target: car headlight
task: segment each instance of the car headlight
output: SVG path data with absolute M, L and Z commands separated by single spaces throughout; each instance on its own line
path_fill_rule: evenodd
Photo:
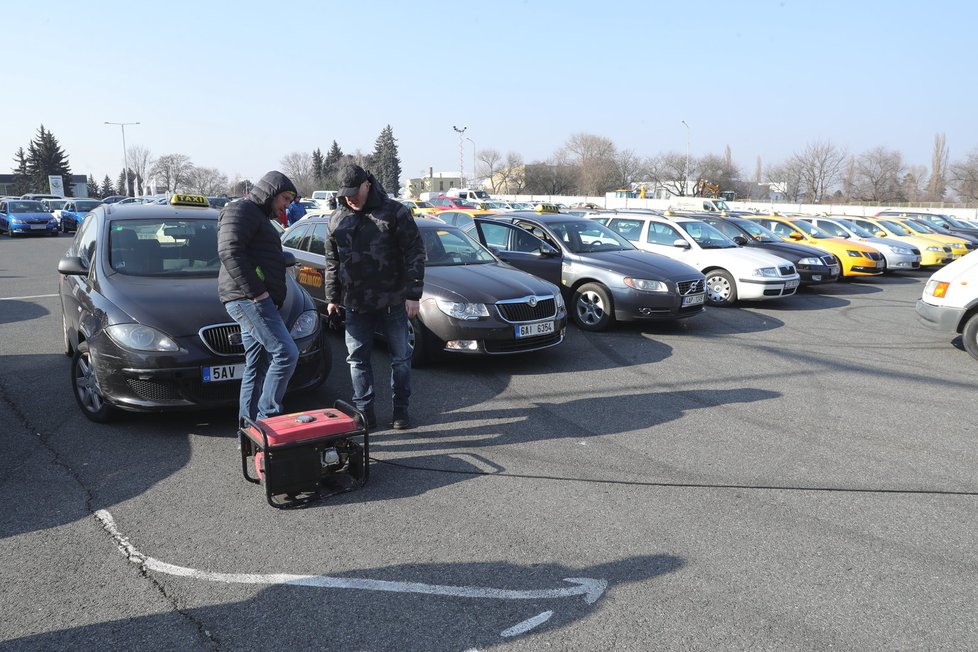
M 558 291 L 554 294 L 557 311 L 560 312 L 565 310 L 565 305 L 562 294 Z
M 933 246 L 928 246 L 926 251 L 937 252 L 942 252 L 944 251 L 943 247 Z
M 473 320 L 488 317 L 489 313 L 485 304 L 479 303 L 454 302 L 442 299 L 437 299 L 436 303 L 439 309 L 445 314 L 451 317 L 462 320 Z
M 117 344 L 128 349 L 140 351 L 173 352 L 179 351 L 179 347 L 170 337 L 151 327 L 136 323 L 110 325 L 105 330 L 108 336 Z
M 665 282 L 655 280 L 632 278 L 634 277 L 626 277 L 622 280 L 627 286 L 640 291 L 655 292 L 665 293 L 669 291 Z
M 888 246 L 892 253 L 900 255 L 909 255 L 913 253 L 909 248 L 897 246 Z
M 752 275 L 756 277 L 775 278 L 779 277 L 778 273 L 777 268 L 773 267 L 767 267 L 763 268 L 757 268 L 753 270 Z
M 319 316 L 317 310 L 307 310 L 300 314 L 296 321 L 290 329 L 291 336 L 296 340 L 312 335 L 318 329 Z
M 798 265 L 814 265 L 819 266 L 823 264 L 821 260 L 815 257 L 809 257 L 807 258 L 803 258 L 798 261 Z
M 936 298 L 941 298 L 945 297 L 949 286 L 949 282 L 940 282 L 933 280 L 929 280 L 925 286 L 924 295 L 930 295 Z
M 855 250 L 847 250 L 847 252 L 848 256 L 853 257 L 861 257 L 863 256 L 862 252 Z

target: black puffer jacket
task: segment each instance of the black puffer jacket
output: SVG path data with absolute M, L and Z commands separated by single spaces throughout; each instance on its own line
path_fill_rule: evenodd
M 243 299 L 252 299 L 267 291 L 277 307 L 285 301 L 287 291 L 285 277 L 286 271 L 279 233 L 270 222 L 273 217 L 271 204 L 275 196 L 286 191 L 297 192 L 294 184 L 282 173 L 273 171 L 265 174 L 249 193 L 248 198 L 227 205 L 220 213 L 218 236 L 218 252 L 221 262 L 219 277 L 219 296 L 222 303 Z
M 331 214 L 329 221 L 329 238 L 326 248 L 325 296 L 328 303 L 336 303 L 355 311 L 374 311 L 403 303 L 405 299 L 418 300 L 422 297 L 425 266 L 425 248 L 417 226 L 408 208 L 398 202 L 388 198 L 383 188 L 373 176 L 369 175 L 371 186 L 363 211 L 355 212 L 342 199 L 338 209 Z

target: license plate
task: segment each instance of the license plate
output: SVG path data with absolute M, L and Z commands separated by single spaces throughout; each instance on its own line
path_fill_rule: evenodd
M 553 333 L 554 331 L 554 322 L 546 322 L 520 325 L 516 326 L 515 332 L 517 338 L 531 337 Z
M 207 383 L 240 380 L 243 376 L 245 364 L 238 364 L 236 365 L 223 365 L 207 367 L 202 367 L 202 374 L 203 382 Z
M 32 224 L 31 223 L 30 228 L 34 230 L 42 230 L 47 228 L 47 225 L 43 224 Z
M 796 280 L 790 280 L 785 282 L 785 287 L 789 289 L 798 287 L 800 281 Z
M 697 294 L 699 295 L 684 296 L 682 300 L 682 306 L 696 305 L 704 303 L 705 294 Z

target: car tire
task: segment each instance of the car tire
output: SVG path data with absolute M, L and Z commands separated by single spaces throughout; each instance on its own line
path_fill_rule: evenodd
M 737 302 L 737 290 L 734 278 L 730 273 L 722 269 L 715 269 L 706 272 L 706 281 L 707 301 L 710 305 L 717 306 L 730 306 Z
M 844 272 L 844 268 L 841 259 L 837 256 L 834 257 L 839 267 L 839 274 L 837 280 L 840 281 L 846 280 L 847 278 Z
M 93 366 L 87 342 L 82 341 L 78 346 L 72 359 L 71 368 L 71 384 L 74 396 L 85 417 L 96 423 L 105 423 L 113 417 L 114 409 L 103 397 Z
M 430 331 L 424 325 L 418 317 L 409 320 L 409 330 L 408 335 L 409 345 L 412 350 L 412 367 L 422 367 L 433 360 L 444 347 Z
M 581 330 L 596 332 L 607 330 L 612 324 L 614 320 L 614 308 L 609 292 L 605 287 L 597 283 L 587 283 L 574 290 L 571 308 L 571 315 L 574 322 Z
M 962 342 L 965 349 L 974 359 L 978 360 L 978 313 L 974 313 L 965 324 L 962 330 Z

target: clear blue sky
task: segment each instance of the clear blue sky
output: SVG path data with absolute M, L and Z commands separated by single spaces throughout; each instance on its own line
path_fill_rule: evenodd
M 250 2 L 99 2 L 91 6 L 53 0 L 45 3 L 7 3 L 0 13 L 4 24 L 25 26 L 7 34 L 0 150 L 10 172 L 16 148 L 28 145 L 41 123 L 58 138 L 75 173 L 117 177 L 122 167 L 121 132 L 104 121 L 142 123 L 125 129 L 127 145 L 144 145 L 155 155 L 185 153 L 196 164 L 251 178 L 277 167 L 288 152 L 327 150 L 334 139 L 345 152 L 371 151 L 381 130 L 390 123 L 398 142 L 404 180 L 432 167 L 437 171 L 458 170 L 459 144 L 453 125 L 463 126 L 477 148 L 519 152 L 527 162 L 548 158 L 574 133 L 594 133 L 642 156 L 686 151 L 688 122 L 692 156 L 722 153 L 727 145 L 746 175 L 752 175 L 758 155 L 766 168 L 819 139 L 858 154 L 880 145 L 902 151 L 906 163 L 929 166 L 935 132 L 945 132 L 952 162 L 978 149 L 974 39 L 978 6 L 970 1 L 892 2 L 833 1 L 654 2 L 499 0 L 492 2 Z M 465 140 L 464 169 L 471 175 L 472 144 Z

